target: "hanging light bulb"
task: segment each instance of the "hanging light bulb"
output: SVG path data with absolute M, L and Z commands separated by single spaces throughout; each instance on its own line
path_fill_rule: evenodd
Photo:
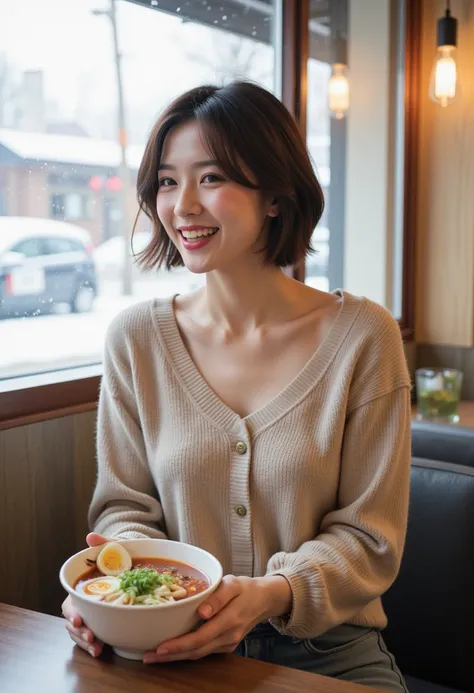
M 455 60 L 457 32 L 457 20 L 451 16 L 450 9 L 450 2 L 448 1 L 444 17 L 439 19 L 437 25 L 437 51 L 430 82 L 430 98 L 445 108 L 452 101 L 455 96 L 457 79 L 457 69 Z
M 343 119 L 349 107 L 349 99 L 350 91 L 349 87 L 348 70 L 346 65 L 342 63 L 334 63 L 332 68 L 328 86 L 328 96 L 329 108 L 331 116 L 337 119 Z
M 337 31 L 332 44 L 333 54 L 333 61 L 331 69 L 331 73 L 328 84 L 328 105 L 331 117 L 338 119 L 344 118 L 349 108 L 350 100 L 350 94 L 349 73 L 347 65 L 345 41 L 339 32 Z

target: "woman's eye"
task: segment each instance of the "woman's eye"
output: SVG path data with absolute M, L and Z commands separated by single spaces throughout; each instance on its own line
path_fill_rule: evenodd
M 216 174 L 207 174 L 203 177 L 202 182 L 207 183 L 223 182 L 221 181 L 225 180 L 220 176 Z
M 164 177 L 159 180 L 159 187 L 169 187 L 175 184 L 175 182 L 172 178 L 168 177 Z

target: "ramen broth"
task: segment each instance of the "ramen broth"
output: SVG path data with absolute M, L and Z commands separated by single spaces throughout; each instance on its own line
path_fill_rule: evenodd
M 210 580 L 203 572 L 192 566 L 181 562 L 163 558 L 132 558 L 132 566 L 130 571 L 125 571 L 122 575 L 112 578 L 105 576 L 94 563 L 89 570 L 80 576 L 74 585 L 75 590 L 87 596 L 93 596 L 96 600 L 120 604 L 156 604 L 155 598 L 162 603 L 171 602 L 197 595 L 207 589 L 210 585 Z M 140 583 L 133 579 L 144 574 L 149 579 L 150 575 L 152 587 L 149 591 L 145 588 L 137 593 L 136 585 Z M 116 586 L 121 584 L 122 588 L 115 592 L 108 589 L 107 582 L 115 581 Z M 87 582 L 96 580 L 97 591 L 87 592 Z M 105 588 L 102 598 L 100 590 L 101 582 Z M 154 584 L 153 578 L 162 581 L 158 584 Z M 132 585 L 129 591 L 123 585 Z M 131 594 L 135 597 L 133 599 L 126 596 Z M 155 573 L 163 577 L 157 579 Z M 142 595 L 146 594 L 146 600 Z

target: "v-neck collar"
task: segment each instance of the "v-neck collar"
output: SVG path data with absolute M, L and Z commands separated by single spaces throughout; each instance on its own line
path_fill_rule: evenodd
M 174 301 L 177 294 L 169 298 L 153 300 L 151 307 L 153 317 L 161 344 L 168 360 L 182 386 L 189 394 L 203 413 L 217 426 L 228 431 L 241 430 L 244 423 L 255 434 L 274 423 L 302 400 L 316 385 L 333 359 L 349 331 L 357 315 L 364 300 L 339 289 L 332 292 L 342 298 L 342 304 L 330 330 L 311 357 L 295 377 L 273 398 L 257 410 L 245 417 L 240 416 L 221 400 L 198 370 L 185 345 L 181 335 L 174 311 Z

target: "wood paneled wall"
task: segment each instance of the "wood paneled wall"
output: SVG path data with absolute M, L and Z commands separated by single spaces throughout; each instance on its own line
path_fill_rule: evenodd
M 96 411 L 85 413 L 6 430 L 0 432 L 0 601 L 59 616 L 61 603 L 66 595 L 59 582 L 58 572 L 65 559 L 85 546 L 85 536 L 87 532 L 87 512 L 95 480 L 95 437 Z
M 423 4 L 422 59 L 420 134 L 416 260 L 416 340 L 421 343 L 454 345 L 466 347 L 474 344 L 474 0 L 451 0 L 452 13 L 458 20 L 458 53 L 459 94 L 455 102 L 443 109 L 428 98 L 430 77 L 436 50 L 436 20 L 443 15 L 446 4 L 444 0 L 425 0 Z

